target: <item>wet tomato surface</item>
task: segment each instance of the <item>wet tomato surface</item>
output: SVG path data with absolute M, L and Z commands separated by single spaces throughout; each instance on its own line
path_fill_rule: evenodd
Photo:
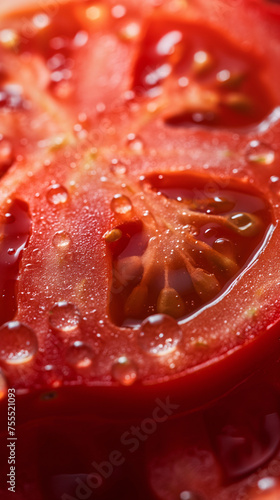
M 279 235 L 280 203 L 280 75 L 277 63 L 280 51 L 280 8 L 277 2 L 258 0 L 201 0 L 127 1 L 120 3 L 105 1 L 50 2 L 38 7 L 29 2 L 12 11 L 0 6 L 0 341 L 1 440 L 6 443 L 6 411 L 8 387 L 16 390 L 18 447 L 16 500 L 54 500 L 130 498 L 169 500 L 277 500 L 280 490 L 279 477 L 280 407 L 278 371 L 280 327 L 279 298 L 280 272 Z M 6 474 L 7 456 L 1 454 L 1 468 Z M 5 483 L 0 491 L 4 499 L 10 495 Z

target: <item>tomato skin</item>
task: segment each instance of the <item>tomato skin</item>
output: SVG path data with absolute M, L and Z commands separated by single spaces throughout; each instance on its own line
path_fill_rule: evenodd
M 155 425 L 151 423 L 152 413 L 146 413 L 143 419 L 118 422 L 90 415 L 89 408 L 83 408 L 78 392 L 73 394 L 76 404 L 70 404 L 70 396 L 63 400 L 63 392 L 58 392 L 56 397 L 41 393 L 34 397 L 36 405 L 29 398 L 28 407 L 33 409 L 41 405 L 41 417 L 23 424 L 21 409 L 19 415 L 22 424 L 18 428 L 18 451 L 19 485 L 22 490 L 22 498 L 28 498 L 28 491 L 34 491 L 34 498 L 40 498 L 40 491 L 48 492 L 49 497 L 56 500 L 59 492 L 73 495 L 79 478 L 87 485 L 87 477 L 100 470 L 99 465 L 103 464 L 102 473 L 106 474 L 109 455 L 117 449 L 125 459 L 124 463 L 114 467 L 114 472 L 95 488 L 93 498 L 109 499 L 113 491 L 135 495 L 140 499 L 176 500 L 182 491 L 191 491 L 210 499 L 231 499 L 241 492 L 249 499 L 261 498 L 277 499 L 277 476 L 279 472 L 279 447 L 276 442 L 280 434 L 274 434 L 273 442 L 267 442 L 267 429 L 262 430 L 263 417 L 269 416 L 269 431 L 276 429 L 270 415 L 279 420 L 279 362 L 274 364 L 270 359 L 266 366 L 225 397 L 212 404 L 208 408 L 185 415 L 165 419 L 163 411 L 157 413 Z M 222 434 L 240 432 L 240 426 L 246 444 L 243 465 L 252 466 L 251 450 L 259 450 L 258 436 L 260 432 L 262 447 L 262 461 L 256 473 L 229 479 L 227 472 L 228 458 L 221 460 L 216 446 Z M 258 481 L 266 477 L 274 480 L 276 487 L 266 492 L 258 487 Z M 24 482 L 26 469 L 29 483 Z M 134 429 L 139 428 L 142 432 L 135 434 Z M 1 469 L 5 460 L 4 455 L 1 460 Z M 257 440 L 252 442 L 251 433 Z M 269 444 L 270 456 L 266 455 Z
M 164 380 L 160 383 L 143 385 L 137 384 L 130 387 L 121 387 L 116 384 L 105 387 L 59 387 L 47 390 L 42 393 L 42 389 L 33 392 L 29 395 L 18 396 L 17 401 L 21 422 L 28 422 L 31 417 L 39 420 L 49 414 L 49 416 L 75 414 L 90 414 L 99 418 L 103 418 L 114 421 L 131 421 L 152 414 L 158 400 L 171 404 L 170 417 L 172 418 L 206 405 L 240 384 L 268 362 L 279 359 L 279 321 L 269 329 L 272 344 L 268 345 L 265 332 L 255 341 L 245 347 L 241 346 L 232 353 L 228 353 L 214 368 L 210 363 L 195 369 L 179 379 L 169 380 Z M 242 371 L 237 372 L 233 369 L 236 363 L 242 365 Z M 5 429 L 5 418 L 0 425 Z M 77 403 L 73 409 L 73 397 Z M 48 404 L 49 394 L 52 401 Z M 127 400 L 131 401 L 128 408 Z

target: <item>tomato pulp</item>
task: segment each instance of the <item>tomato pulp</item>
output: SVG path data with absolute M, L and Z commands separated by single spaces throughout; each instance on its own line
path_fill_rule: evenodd
M 253 0 L 212 2 L 175 0 L 134 2 L 125 3 L 76 1 L 2 14 L 0 36 L 0 188 L 0 352 L 2 409 L 9 386 L 16 390 L 19 431 L 19 498 L 109 498 L 116 496 L 185 500 L 278 497 L 279 395 L 277 376 L 279 352 L 279 200 L 280 74 L 275 62 L 280 51 L 279 8 L 275 3 Z M 5 440 L 6 424 L 4 409 L 1 423 Z M 5 456 L 0 467 L 5 470 Z

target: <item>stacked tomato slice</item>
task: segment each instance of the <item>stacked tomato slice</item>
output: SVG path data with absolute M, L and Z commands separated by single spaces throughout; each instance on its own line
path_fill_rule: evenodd
M 278 64 L 280 49 L 280 8 L 277 2 L 255 0 L 155 0 L 114 2 L 48 2 L 39 8 L 31 5 L 11 13 L 3 7 L 0 30 L 0 289 L 1 438 L 3 445 L 0 460 L 4 478 L 0 498 L 11 498 L 6 483 L 7 387 L 16 388 L 17 434 L 17 482 L 15 498 L 34 500 L 131 498 L 169 500 L 277 500 L 280 495 L 280 408 L 278 362 L 280 357 L 279 296 L 280 274 L 279 233 L 280 203 L 280 74 Z

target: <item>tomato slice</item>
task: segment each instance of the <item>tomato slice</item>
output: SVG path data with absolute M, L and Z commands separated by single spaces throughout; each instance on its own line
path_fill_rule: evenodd
M 13 265 L 15 288 L 7 293 L 5 274 L 10 265 L 6 258 L 10 245 L 6 225 L 1 255 L 3 299 L 2 336 L 10 336 L 9 348 L 3 350 L 0 359 L 4 374 L 23 392 L 30 392 L 30 386 L 59 388 L 67 394 L 81 385 L 101 403 L 99 411 L 124 416 L 146 412 L 158 395 L 174 394 L 182 412 L 204 404 L 239 383 L 278 345 L 278 281 L 279 257 L 277 248 L 279 211 L 277 186 L 279 89 L 270 59 L 252 48 L 257 33 L 249 29 L 245 45 L 240 42 L 243 35 L 229 36 L 213 22 L 201 30 L 196 9 L 166 15 L 166 5 L 141 11 L 141 27 L 137 21 L 137 9 L 132 2 L 120 10 L 106 5 L 74 3 L 63 7 L 54 15 L 27 13 L 27 26 L 33 26 L 32 34 L 23 29 L 16 17 L 8 18 L 3 24 L 2 47 L 4 68 L 2 110 L 7 136 L 12 134 L 11 124 L 17 121 L 20 140 L 13 138 L 18 160 L 4 168 L 2 180 L 1 206 L 4 215 L 7 205 L 14 211 L 20 202 L 26 207 L 25 230 L 13 225 L 11 236 L 22 251 Z M 23 132 L 30 117 L 39 124 L 37 137 Z M 195 120 L 194 114 L 215 112 L 218 122 Z M 30 92 L 29 81 L 34 77 L 36 92 Z M 250 101 L 250 107 L 239 107 L 242 98 Z M 130 409 L 126 404 L 128 394 L 134 404 Z M 275 34 L 274 52 L 280 43 Z M 93 81 L 97 92 L 88 91 Z M 122 402 L 111 409 L 112 400 Z M 92 57 L 94 62 L 92 72 L 88 70 Z M 258 30 L 265 29 L 259 19 Z M 232 16 L 230 7 L 224 16 Z M 229 106 L 237 98 L 238 106 Z M 104 89 L 105 76 L 109 85 Z
M 3 335 L 11 334 L 11 349 L 21 349 L 18 334 L 7 321 L 16 321 L 20 332 L 32 329 L 34 342 L 24 359 L 17 356 L 16 367 L 11 354 L 2 352 L 1 364 L 11 383 L 28 392 L 31 384 L 42 387 L 83 385 L 102 399 L 126 400 L 129 393 L 135 403 L 132 413 L 151 405 L 155 394 L 173 392 L 180 401 L 182 411 L 204 404 L 242 380 L 278 345 L 278 281 L 279 257 L 277 249 L 279 212 L 278 197 L 279 77 L 271 60 L 280 43 L 278 35 L 274 34 L 272 55 L 253 48 L 257 35 L 267 28 L 267 21 L 258 19 L 256 31 L 247 29 L 246 44 L 241 43 L 244 27 L 250 24 L 241 5 L 242 23 L 235 35 L 229 36 L 214 20 L 200 30 L 208 7 L 200 20 L 196 8 L 179 10 L 167 17 L 168 5 L 140 10 L 130 3 L 120 10 L 104 5 L 74 4 L 60 7 L 59 14 L 49 16 L 28 11 L 25 31 L 14 16 L 3 21 L 1 49 L 3 56 L 2 101 L 1 115 L 4 120 L 3 141 L 11 137 L 17 160 L 3 162 L 1 202 L 2 212 L 21 203 L 26 204 L 26 229 L 12 228 L 19 248 L 26 247 L 13 266 L 16 285 L 6 296 L 1 329 Z M 5 230 L 0 264 L 4 270 L 1 286 L 6 291 L 7 252 L 10 244 Z M 215 113 L 215 121 L 193 119 L 198 113 Z M 129 410 L 117 406 L 115 411 L 123 416 Z M 223 10 L 227 20 L 233 15 L 230 7 Z M 12 133 L 14 122 L 19 132 L 19 141 Z M 29 83 L 33 78 L 36 91 L 31 93 Z M 240 107 L 243 97 L 249 106 Z M 93 81 L 97 92 L 89 91 Z M 28 121 L 33 123 L 29 138 Z

